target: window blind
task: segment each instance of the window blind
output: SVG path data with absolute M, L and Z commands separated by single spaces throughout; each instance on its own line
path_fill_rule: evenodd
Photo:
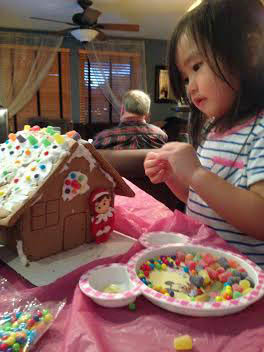
M 31 101 L 25 105 L 23 109 L 16 114 L 17 126 L 18 130 L 23 128 L 30 118 L 35 117 L 51 120 L 57 120 L 62 119 L 71 122 L 72 118 L 71 95 L 70 72 L 70 54 L 69 49 L 60 49 L 48 74 L 43 80 L 39 89 L 36 94 L 32 97 Z
M 140 57 L 138 53 L 110 52 L 96 52 L 96 58 L 92 51 L 79 50 L 80 70 L 80 121 L 82 124 L 113 123 L 119 122 L 119 111 L 114 110 L 111 103 L 111 99 L 107 99 L 109 89 L 108 84 L 116 98 L 120 101 L 124 93 L 130 89 L 138 88 Z

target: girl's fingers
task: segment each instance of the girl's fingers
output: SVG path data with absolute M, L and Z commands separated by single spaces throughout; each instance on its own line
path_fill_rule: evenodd
M 149 152 L 149 154 L 148 152 L 146 158 L 151 159 L 156 159 L 157 157 L 157 153 L 153 152 Z
M 151 177 L 158 173 L 161 169 L 160 167 L 154 167 L 150 168 L 145 168 L 145 174 L 149 177 Z
M 157 153 L 151 152 L 149 152 L 145 158 L 144 162 L 149 161 L 156 161 L 157 159 Z
M 153 167 L 157 165 L 157 160 L 151 159 L 150 160 L 146 160 L 145 159 L 144 164 L 145 169 L 146 167 L 149 168 Z
M 167 165 L 168 163 L 168 161 L 167 160 L 157 159 L 146 159 L 144 162 L 144 166 L 147 167 L 151 167 L 156 166 L 163 167 Z
M 165 169 L 164 171 L 163 169 L 159 171 L 155 176 L 151 177 L 151 182 L 155 184 L 163 182 L 163 180 L 165 173 Z

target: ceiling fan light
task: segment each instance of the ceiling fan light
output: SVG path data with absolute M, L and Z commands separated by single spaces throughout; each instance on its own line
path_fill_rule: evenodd
M 87 29 L 83 28 L 81 29 L 76 29 L 72 31 L 71 32 L 72 35 L 78 40 L 82 42 L 90 42 L 95 39 L 99 32 L 93 29 Z
M 187 12 L 191 11 L 196 7 L 201 4 L 202 0 L 196 0 L 187 10 Z

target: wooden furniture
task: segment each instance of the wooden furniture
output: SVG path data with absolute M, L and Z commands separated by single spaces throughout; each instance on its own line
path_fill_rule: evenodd
M 124 150 L 110 150 L 98 149 L 98 152 L 119 172 L 121 176 L 129 180 L 137 186 L 164 204 L 170 209 L 173 210 L 177 209 L 183 212 L 185 208 L 185 204 L 175 197 L 166 184 L 152 184 L 148 177 L 145 175 L 143 162 L 148 152 L 153 151 L 150 149 Z

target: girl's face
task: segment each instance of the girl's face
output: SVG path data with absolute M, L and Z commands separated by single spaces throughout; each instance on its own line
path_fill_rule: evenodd
M 213 117 L 217 118 L 224 115 L 230 111 L 236 97 L 236 93 L 235 91 L 239 86 L 235 79 L 225 74 L 226 77 L 234 89 L 233 89 L 224 81 L 217 76 L 212 70 L 199 51 L 195 43 L 185 35 L 183 35 L 180 40 L 176 54 L 176 58 L 177 66 L 181 74 L 182 80 L 184 82 L 187 94 L 189 98 L 196 107 L 209 118 Z
M 107 212 L 110 206 L 110 200 L 111 202 L 110 198 L 106 197 L 103 197 L 101 200 L 95 203 L 95 210 L 97 214 L 103 214 Z

